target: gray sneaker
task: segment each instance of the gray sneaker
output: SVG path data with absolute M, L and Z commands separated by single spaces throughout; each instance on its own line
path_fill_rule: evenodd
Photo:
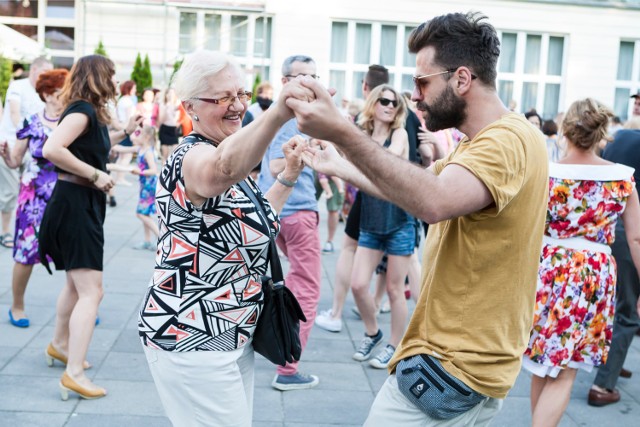
M 370 358 L 371 355 L 376 346 L 380 344 L 384 335 L 380 329 L 377 334 L 373 337 L 367 336 L 365 333 L 365 336 L 361 342 L 360 346 L 357 351 L 353 354 L 352 359 L 359 361 L 364 361 Z
M 389 344 L 383 348 L 376 356 L 369 361 L 370 366 L 377 369 L 386 369 L 396 349 L 391 345 Z
M 142 242 L 133 246 L 132 248 L 136 250 L 154 250 L 153 246 L 152 246 L 151 242 L 145 241 L 143 242 Z
M 281 391 L 297 390 L 313 388 L 319 384 L 319 378 L 314 375 L 307 375 L 299 373 L 291 375 L 276 375 L 273 380 L 271 385 L 274 388 Z

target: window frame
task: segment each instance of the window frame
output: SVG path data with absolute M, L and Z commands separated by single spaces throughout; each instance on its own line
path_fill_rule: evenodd
M 616 96 L 616 91 L 619 89 L 624 89 L 629 90 L 629 96 L 640 91 L 640 39 L 629 39 L 621 38 L 618 43 L 618 48 L 616 58 L 616 75 L 613 98 L 613 105 L 615 110 Z M 619 70 L 618 69 L 620 57 L 620 45 L 624 42 L 630 42 L 634 43 L 631 74 L 631 80 L 619 80 L 618 78 Z M 627 120 L 632 116 L 633 104 L 628 97 L 627 99 L 627 105 L 626 116 L 623 114 L 619 115 L 622 120 Z M 617 110 L 614 114 L 620 114 Z

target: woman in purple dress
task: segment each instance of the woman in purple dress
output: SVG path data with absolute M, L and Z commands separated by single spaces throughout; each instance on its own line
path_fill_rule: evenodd
M 50 198 L 57 179 L 53 164 L 44 158 L 42 154 L 43 145 L 56 125 L 63 108 L 58 96 L 68 74 L 66 69 L 55 69 L 40 74 L 36 84 L 36 91 L 45 103 L 44 110 L 24 119 L 23 127 L 17 131 L 17 142 L 11 150 L 6 142 L 0 143 L 0 152 L 8 167 L 17 168 L 22 164 L 26 151 L 29 150 L 30 158 L 21 177 L 16 216 L 13 253 L 14 262 L 12 288 L 13 299 L 9 314 L 10 323 L 18 327 L 29 327 L 29 322 L 24 309 L 24 297 L 27 285 L 33 269 L 33 265 L 40 262 L 38 251 L 38 232 L 46 205 Z

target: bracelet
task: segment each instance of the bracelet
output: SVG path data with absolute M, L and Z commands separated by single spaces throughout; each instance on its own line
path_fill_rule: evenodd
M 92 184 L 96 182 L 98 180 L 99 176 L 99 174 L 97 168 L 94 168 L 94 173 L 90 179 L 89 177 L 89 180 Z
M 297 181 L 290 181 L 285 179 L 282 172 L 280 172 L 277 176 L 277 178 L 276 178 L 279 183 L 287 187 L 293 187 L 296 185 Z

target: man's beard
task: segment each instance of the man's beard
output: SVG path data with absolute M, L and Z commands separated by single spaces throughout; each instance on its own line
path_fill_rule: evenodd
M 458 128 L 466 121 L 466 102 L 463 98 L 457 97 L 451 87 L 447 86 L 443 93 L 433 102 L 431 107 L 424 102 L 417 102 L 417 109 L 426 112 L 424 116 L 427 129 L 432 132 L 452 128 Z

